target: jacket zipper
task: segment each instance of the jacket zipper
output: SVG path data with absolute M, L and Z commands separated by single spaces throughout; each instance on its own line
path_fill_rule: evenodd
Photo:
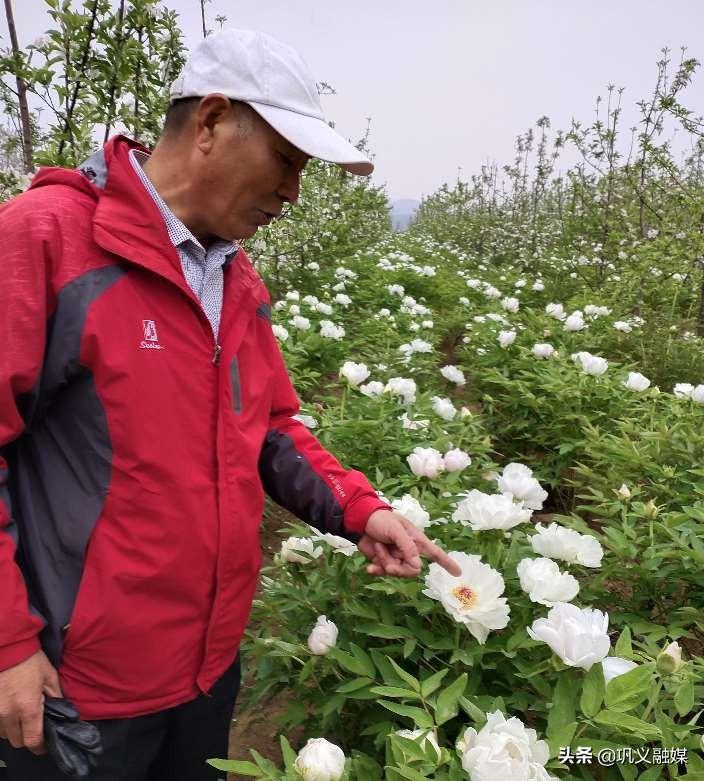
M 212 359 L 212 363 L 216 365 L 219 363 L 219 360 L 222 349 L 221 345 L 216 343 L 214 346 L 213 356 Z

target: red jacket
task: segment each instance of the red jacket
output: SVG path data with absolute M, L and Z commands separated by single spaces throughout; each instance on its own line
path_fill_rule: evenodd
M 127 152 L 137 144 L 117 136 L 79 170 L 45 169 L 37 174 L 30 190 L 0 207 L 0 520 L 0 670 L 18 664 L 42 646 L 58 669 L 63 689 L 87 719 L 137 716 L 175 706 L 205 692 L 233 661 L 248 617 L 260 562 L 258 534 L 265 489 L 276 501 L 319 528 L 336 533 L 361 533 L 371 512 L 385 506 L 361 473 L 344 469 L 293 416 L 299 407 L 271 328 L 269 295 L 241 249 L 226 265 L 219 342 L 216 346 L 209 321 L 188 285 L 158 209 L 131 167 Z

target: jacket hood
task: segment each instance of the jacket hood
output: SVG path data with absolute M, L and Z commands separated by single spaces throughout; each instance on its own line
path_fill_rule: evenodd
M 150 150 L 125 136 L 117 135 L 76 169 L 53 167 L 42 168 L 34 177 L 29 189 L 57 185 L 68 186 L 90 197 L 96 204 L 93 219 L 93 238 L 100 247 L 168 278 L 183 287 L 188 287 L 184 280 L 177 251 L 170 241 L 164 219 L 156 204 L 141 182 L 129 159 L 130 150 L 136 149 L 149 154 Z

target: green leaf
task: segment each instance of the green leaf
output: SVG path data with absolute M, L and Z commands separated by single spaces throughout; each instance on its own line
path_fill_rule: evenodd
M 293 772 L 296 758 L 296 754 L 291 747 L 287 739 L 284 735 L 280 735 L 280 742 L 282 757 L 284 762 L 285 768 L 287 772 Z
M 403 654 L 404 658 L 408 658 L 412 653 L 415 649 L 417 645 L 417 640 L 414 638 L 409 638 L 405 640 L 403 648 Z
M 411 687 L 415 692 L 420 692 L 420 683 L 417 678 L 416 678 L 407 672 L 390 657 L 386 657 L 392 666 L 397 675 Z
M 575 685 L 571 673 L 563 672 L 558 678 L 552 696 L 552 705 L 548 713 L 546 735 L 551 745 L 553 744 L 553 738 L 562 727 L 575 721 Z
M 609 727 L 620 733 L 632 734 L 647 740 L 657 740 L 661 735 L 660 729 L 655 725 L 644 721 L 628 714 L 604 709 L 597 714 L 594 718 L 595 722 L 603 726 Z
M 614 655 L 617 656 L 628 659 L 632 659 L 633 657 L 631 630 L 627 625 L 621 633 L 615 645 L 614 651 Z
M 412 632 L 405 627 L 388 624 L 374 623 L 367 623 L 356 626 L 356 631 L 360 632 L 372 637 L 376 637 L 384 639 L 396 639 L 413 638 Z
M 692 679 L 687 679 L 679 685 L 674 696 L 674 703 L 678 713 L 682 717 L 686 715 L 694 708 L 695 698 L 694 684 Z
M 603 701 L 606 687 L 601 664 L 594 664 L 584 677 L 580 702 L 580 707 L 583 714 L 588 718 L 594 717 L 600 711 Z
M 420 708 L 401 704 L 386 700 L 379 700 L 378 704 L 396 714 L 412 719 L 417 726 L 422 729 L 432 729 L 434 725 L 432 719 L 427 712 Z
M 370 656 L 359 646 L 354 643 L 349 643 L 349 649 L 354 657 L 365 669 L 365 674 L 370 677 L 374 677 L 376 672 L 374 664 Z
M 390 781 L 398 781 L 398 779 L 402 779 L 404 781 L 427 781 L 428 777 L 409 767 L 397 767 L 385 766 L 386 778 Z
M 654 765 L 646 770 L 638 776 L 638 781 L 656 781 L 661 777 L 663 766 L 658 765 Z
M 410 690 L 397 687 L 385 686 L 375 686 L 371 688 L 371 692 L 386 697 L 420 699 L 420 694 Z
M 464 694 L 468 678 L 467 673 L 463 673 L 451 684 L 446 688 L 441 691 L 437 698 L 435 708 L 435 720 L 438 726 L 444 723 L 455 716 L 458 711 L 459 698 Z
M 336 689 L 336 692 L 343 694 L 355 691 L 373 683 L 373 679 L 365 677 L 356 678 L 341 685 Z
M 467 697 L 461 696 L 458 702 L 460 706 L 475 724 L 483 726 L 486 721 L 486 712 L 477 706 Z
M 236 774 L 257 778 L 263 777 L 264 773 L 258 766 L 248 761 L 234 760 L 208 759 L 206 763 L 217 769 Z
M 328 652 L 327 656 L 338 662 L 342 668 L 358 676 L 363 677 L 367 677 L 367 668 L 365 664 L 361 662 L 353 656 L 339 648 L 333 647 Z
M 421 682 L 421 693 L 424 698 L 428 697 L 439 688 L 441 682 L 449 670 L 446 668 L 436 672 Z
M 612 679 L 606 687 L 605 696 L 605 704 L 608 709 L 622 711 L 628 711 L 633 709 L 648 696 L 653 678 L 652 666 L 644 664 Z

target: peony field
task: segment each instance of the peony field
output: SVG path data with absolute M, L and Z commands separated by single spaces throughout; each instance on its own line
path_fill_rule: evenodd
M 302 177 L 300 200 L 242 245 L 270 290 L 272 327 L 301 403 L 297 417 L 344 466 L 364 473 L 384 500 L 450 554 L 462 571 L 457 577 L 425 559 L 419 578 L 374 577 L 354 540 L 323 532 L 268 501 L 260 528 L 265 561 L 242 648 L 243 680 L 231 733 L 230 756 L 208 759 L 227 778 L 302 781 L 704 781 L 704 122 L 690 104 L 702 84 L 699 62 L 687 53 L 663 50 L 652 67 L 652 92 L 639 96 L 594 83 L 594 104 L 569 106 L 576 119 L 560 130 L 541 111 L 500 160 L 458 175 L 421 199 L 411 217 L 400 225 L 382 178 L 374 181 L 312 159 Z M 153 0 L 122 3 L 45 0 L 47 35 L 0 57 L 5 119 L 0 131 L 0 201 L 25 190 L 35 165 L 79 166 L 112 134 L 123 131 L 151 147 L 159 136 L 170 84 L 187 56 L 178 13 Z M 24 166 L 16 76 L 31 96 L 30 166 Z M 226 22 L 222 3 L 192 2 L 203 30 Z M 375 160 L 374 117 L 356 146 Z M 322 36 L 326 44 L 352 32 L 344 26 Z M 626 102 L 637 119 L 630 128 L 621 115 Z M 453 102 L 472 92 L 466 84 L 453 89 Z M 412 133 L 423 134 L 416 110 Z M 321 95 L 336 95 L 323 81 Z

